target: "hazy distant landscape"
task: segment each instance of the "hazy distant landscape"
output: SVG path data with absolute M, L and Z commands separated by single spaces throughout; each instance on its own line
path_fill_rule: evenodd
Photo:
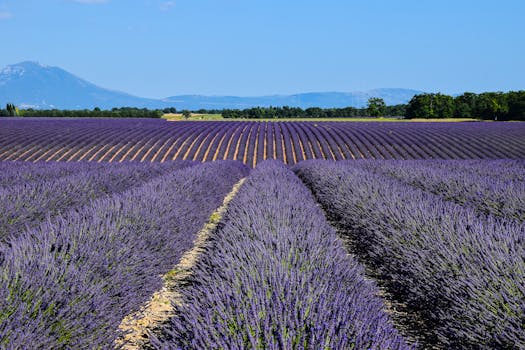
M 187 120 L 193 112 L 206 117 L 199 119 L 214 119 L 218 116 L 223 119 L 292 119 L 296 118 L 311 119 L 349 118 L 372 117 L 391 117 L 411 119 L 464 120 L 525 120 L 525 91 L 493 92 L 485 92 L 478 94 L 467 92 L 453 96 L 439 93 L 426 93 L 414 90 L 402 89 L 376 89 L 364 92 L 344 93 L 335 92 L 253 97 L 183 95 L 156 100 L 142 98 L 98 87 L 57 67 L 50 67 L 34 62 L 24 62 L 8 66 L 0 72 L 0 102 L 5 101 L 6 109 L 0 109 L 0 116 L 45 117 L 63 117 L 158 118 L 179 113 Z
M 389 105 L 403 104 L 408 102 L 413 96 L 421 91 L 397 88 L 389 89 L 385 88 L 361 92 L 340 92 L 304 93 L 292 95 L 280 95 L 252 97 L 220 96 L 187 95 L 173 96 L 155 100 L 133 96 L 125 93 L 106 89 L 99 87 L 68 72 L 58 67 L 45 66 L 36 62 L 24 62 L 7 66 L 0 71 L 0 104 L 13 103 L 22 108 L 47 109 L 92 109 L 96 107 L 104 109 L 110 109 L 116 107 L 132 107 L 158 109 L 173 107 L 179 110 L 220 109 L 242 109 L 254 107 L 287 106 L 306 108 L 313 107 L 329 108 L 350 107 L 365 107 L 370 97 L 380 97 Z

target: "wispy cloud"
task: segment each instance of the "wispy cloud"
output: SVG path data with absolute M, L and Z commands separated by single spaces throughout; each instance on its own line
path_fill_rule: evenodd
M 171 9 L 171 8 L 175 6 L 175 2 L 173 1 L 165 1 L 160 5 L 160 9 L 163 11 L 167 11 Z
M 4 20 L 9 19 L 13 17 L 13 14 L 11 12 L 7 11 L 0 11 L 0 20 Z
M 110 1 L 111 0 L 73 0 L 78 3 L 89 4 L 97 4 L 106 3 Z

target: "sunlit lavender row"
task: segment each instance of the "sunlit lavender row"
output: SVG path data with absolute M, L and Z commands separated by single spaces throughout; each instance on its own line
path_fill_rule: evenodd
M 4 261 L 0 268 L 0 346 L 9 349 L 81 349 L 112 348 L 120 333 L 118 327 L 125 316 L 138 310 L 162 285 L 161 275 L 175 266 L 183 253 L 192 247 L 195 236 L 235 183 L 247 174 L 248 169 L 244 165 L 234 162 L 218 162 L 171 171 L 144 184 L 128 185 L 134 188 L 122 193 L 98 199 L 80 208 L 73 209 L 45 221 L 33 229 L 20 233 L 1 249 Z M 112 171 L 128 172 L 128 178 L 140 179 L 140 167 L 126 165 L 114 170 L 104 169 L 99 176 L 116 177 Z M 124 180 L 112 184 L 118 187 Z M 70 195 L 78 196 L 74 190 Z
M 150 297 L 164 287 L 162 275 L 174 269 L 183 255 L 194 247 L 196 236 L 240 179 L 247 176 L 194 265 L 190 267 L 191 277 L 178 286 L 170 307 L 176 317 L 150 327 L 151 346 L 162 349 L 245 348 L 278 349 L 402 349 L 406 348 L 495 349 L 525 349 L 525 223 L 523 219 L 525 171 L 524 160 L 492 160 L 408 160 L 304 161 L 292 168 L 298 176 L 278 161 L 263 162 L 251 171 L 239 161 L 199 162 L 181 161 L 159 163 L 141 162 L 108 163 L 104 162 L 0 162 L 0 347 L 9 349 L 28 348 L 113 348 L 122 335 L 118 325 L 129 315 L 143 309 Z
M 189 280 L 189 287 L 181 289 L 182 299 L 174 302 L 175 316 L 154 343 L 157 348 L 168 349 L 405 349 L 409 347 L 393 326 L 374 283 L 364 278 L 364 269 L 345 249 L 307 189 L 294 174 L 281 163 L 270 161 L 261 164 L 253 171 L 228 208 L 223 225 L 214 235 Z
M 0 160 L 37 161 L 85 161 L 118 162 L 126 161 L 161 162 L 172 160 L 212 161 L 219 160 L 238 160 L 252 167 L 267 159 L 278 159 L 287 164 L 295 164 L 304 160 L 315 159 L 340 160 L 367 159 L 474 159 L 525 158 L 525 125 L 521 123 L 475 123 L 333 122 L 304 122 L 206 121 L 196 122 L 188 121 L 172 122 L 152 119 L 29 119 L 3 119 L 0 131 Z
M 498 216 L 525 222 L 525 161 L 521 160 L 465 161 L 448 161 L 388 161 L 378 162 L 364 161 L 356 162 L 354 165 L 385 174 L 422 189 L 431 192 L 456 203 L 472 207 L 481 214 Z
M 304 182 L 308 185 L 339 229 L 340 234 L 350 239 L 352 248 L 375 274 L 376 278 L 388 289 L 395 299 L 407 305 L 410 310 L 407 318 L 418 316 L 425 325 L 427 345 L 441 344 L 444 348 L 514 349 L 525 348 L 525 224 L 491 215 L 481 215 L 468 205 L 460 206 L 443 198 L 384 175 L 376 174 L 355 162 L 336 162 L 310 161 L 297 165 L 295 170 Z M 409 163 L 398 166 L 406 172 L 412 169 L 416 175 L 422 164 Z M 384 165 L 385 169 L 396 169 L 391 163 Z M 474 176 L 471 181 L 477 181 L 480 177 Z M 476 184 L 471 184 L 469 188 L 475 188 Z M 524 176 L 523 170 L 517 176 Z M 436 163 L 430 162 L 429 167 Z
M 76 165 L 70 164 L 66 162 L 54 162 L 50 163 L 42 162 L 37 163 L 25 162 L 17 162 L 5 161 L 0 163 L 0 170 L 1 174 L 0 181 L 0 188 L 4 188 L 22 184 L 27 185 L 33 182 L 57 178 L 76 173 L 84 172 L 89 170 L 102 169 L 105 165 L 105 163 L 99 163 L 77 162 Z
M 0 190 L 0 241 L 5 241 L 12 235 L 16 235 L 28 227 L 32 227 L 41 222 L 47 217 L 55 216 L 73 207 L 79 207 L 94 199 L 115 193 L 121 192 L 164 173 L 169 172 L 195 164 L 190 162 L 178 161 L 148 166 L 140 163 L 119 164 L 115 165 L 91 163 L 65 163 L 37 163 L 28 168 L 24 163 L 9 163 L 9 167 L 2 168 L 2 178 L 5 185 Z M 25 183 L 19 183 L 20 179 L 15 176 L 19 166 L 21 176 L 28 178 Z M 32 168 L 36 170 L 31 180 L 29 174 Z

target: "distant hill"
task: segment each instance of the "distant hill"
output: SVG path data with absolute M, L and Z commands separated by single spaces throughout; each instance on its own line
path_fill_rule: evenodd
M 422 92 L 415 90 L 394 88 L 388 89 L 384 88 L 360 92 L 317 92 L 288 95 L 280 95 L 249 97 L 188 95 L 174 96 L 162 99 L 149 99 L 135 96 L 122 92 L 106 89 L 95 85 L 72 74 L 58 67 L 52 67 L 33 62 L 24 62 L 8 66 L 0 71 L 0 106 L 4 106 L 8 101 L 22 108 L 47 109 L 55 108 L 62 109 L 91 109 L 95 107 L 106 109 L 117 107 L 159 108 L 174 107 L 180 110 L 185 109 L 195 110 L 200 109 L 221 109 L 225 108 L 240 109 L 258 106 L 295 106 L 304 108 L 313 107 L 329 108 L 334 107 L 364 107 L 369 97 L 382 97 L 388 105 L 406 103 L 415 95 Z
M 123 106 L 157 107 L 157 101 L 137 97 L 121 92 L 101 88 L 60 68 L 47 66 L 32 62 L 24 62 L 9 66 L 0 71 L 0 102 L 3 106 L 7 102 L 11 102 L 22 108 L 49 109 L 53 108 L 64 109 L 82 109 L 87 108 L 91 109 L 97 106 L 104 109 Z
M 242 109 L 257 106 L 294 106 L 303 108 L 314 107 L 329 108 L 333 107 L 336 108 L 352 106 L 353 107 L 364 107 L 370 97 L 382 97 L 387 105 L 393 105 L 406 103 L 416 94 L 423 93 L 420 91 L 407 89 L 393 88 L 383 88 L 360 92 L 351 92 L 347 93 L 339 92 L 319 92 L 305 93 L 290 95 L 277 95 L 254 97 L 218 96 L 185 95 L 166 98 L 162 100 L 176 108 L 198 109 L 202 108 L 207 109 L 221 108 Z

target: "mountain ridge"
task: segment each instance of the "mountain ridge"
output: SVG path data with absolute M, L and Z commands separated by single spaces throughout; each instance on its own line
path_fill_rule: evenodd
M 312 92 L 293 94 L 280 94 L 261 96 L 226 96 L 218 95 L 208 96 L 192 94 L 180 95 L 157 99 L 145 98 L 119 91 L 100 87 L 58 67 L 50 66 L 31 61 L 25 61 L 17 64 L 7 66 L 0 70 L 0 107 L 10 102 L 22 108 L 47 109 L 92 109 L 96 107 L 104 109 L 110 109 L 114 107 L 133 107 L 154 109 L 159 108 L 175 107 L 179 110 L 186 109 L 192 110 L 205 109 L 240 109 L 253 107 L 284 106 L 307 108 L 312 107 L 330 108 L 353 107 L 364 107 L 369 97 L 379 97 L 384 99 L 387 105 L 406 103 L 415 95 L 423 91 L 399 88 L 382 88 L 365 91 L 345 92 Z

